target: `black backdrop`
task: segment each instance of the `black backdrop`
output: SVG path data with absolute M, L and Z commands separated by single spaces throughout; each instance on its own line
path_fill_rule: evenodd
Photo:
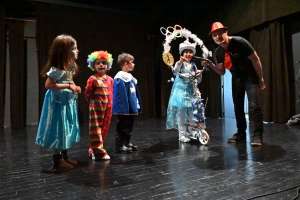
M 6 78 L 5 80 L 6 70 L 6 61 L 5 63 L 6 57 L 6 35 L 5 16 L 5 12 L 4 8 L 0 5 L 0 44 L 4 44 L 0 46 L 0 128 L 3 127 L 4 121 L 4 114 L 5 96 L 5 86 Z
M 41 70 L 46 62 L 48 50 L 54 38 L 61 33 L 66 33 L 71 35 L 77 40 L 79 51 L 79 58 L 76 63 L 80 66 L 80 74 L 74 81 L 84 89 L 86 81 L 93 72 L 88 68 L 86 63 L 87 55 L 96 50 L 106 50 L 112 54 L 115 61 L 111 69 L 107 74 L 113 77 L 120 69 L 116 63 L 117 57 L 120 53 L 124 52 L 132 54 L 135 58 L 135 68 L 132 74 L 137 78 L 142 100 L 143 113 L 138 117 L 145 118 L 152 118 L 164 116 L 167 108 L 168 100 L 172 84 L 166 81 L 172 77 L 171 70 L 163 63 L 161 57 L 163 50 L 162 43 L 164 39 L 163 35 L 159 32 L 160 26 L 165 26 L 173 25 L 175 22 L 167 21 L 160 21 L 159 26 L 150 19 L 142 18 L 127 14 L 122 14 L 77 8 L 72 8 L 65 6 L 41 3 L 38 5 L 37 26 L 37 38 L 39 71 Z M 88 123 L 88 105 L 84 98 L 83 93 L 79 97 L 79 111 L 80 123 Z M 45 79 L 41 77 L 39 82 L 40 90 L 39 97 L 40 101 L 39 104 L 41 108 L 45 92 L 44 85 Z M 212 72 L 208 72 L 207 80 L 213 77 L 218 81 L 211 81 L 218 86 L 210 89 L 215 91 L 220 89 L 219 76 Z M 210 103 L 211 108 L 206 111 L 212 110 L 212 114 L 206 113 L 212 117 L 220 117 L 220 107 Z M 174 56 L 178 58 L 178 44 L 184 40 L 178 41 L 172 43 Z M 220 98 L 215 98 L 217 99 L 215 104 L 219 105 Z
M 290 23 L 299 20 L 300 3 L 296 0 L 261 0 L 225 1 L 221 4 L 206 5 L 206 9 L 197 11 L 202 7 L 195 4 L 188 9 L 191 13 L 182 13 L 173 8 L 174 13 L 177 17 L 173 19 L 171 15 L 165 18 L 163 13 L 153 11 L 154 16 L 141 16 L 126 12 L 116 12 L 111 9 L 95 9 L 77 6 L 66 6 L 55 4 L 45 3 L 41 0 L 36 2 L 37 40 L 39 71 L 43 68 L 47 59 L 48 50 L 54 38 L 61 33 L 71 34 L 78 41 L 79 53 L 79 58 L 77 62 L 80 67 L 80 74 L 74 81 L 84 89 L 86 80 L 93 72 L 86 67 L 86 58 L 92 51 L 101 49 L 106 50 L 113 54 L 113 58 L 117 59 L 118 53 L 127 52 L 135 56 L 136 69 L 131 73 L 137 78 L 142 97 L 143 113 L 138 117 L 145 118 L 152 118 L 165 116 L 170 92 L 172 85 L 166 81 L 171 78 L 172 73 L 164 64 L 161 58 L 163 37 L 158 28 L 180 24 L 202 38 L 211 51 L 216 47 L 208 36 L 212 22 L 219 21 L 229 27 L 229 34 L 241 35 L 249 39 L 258 53 L 263 63 L 263 67 L 267 88 L 262 94 L 262 99 L 265 121 L 280 122 L 285 122 L 291 115 L 295 114 L 294 89 L 294 74 L 292 60 L 292 50 L 290 28 Z M 5 9 L 0 4 L 0 38 L 4 45 L 1 45 L 0 64 L 0 89 L 1 95 L 0 104 L 0 126 L 3 127 L 5 84 L 6 57 L 5 50 L 6 40 L 5 36 L 6 30 L 10 30 L 10 34 L 16 36 L 20 44 L 10 43 L 10 52 L 13 56 L 16 52 L 20 53 L 20 46 L 25 45 L 20 38 L 19 29 L 11 27 L 14 20 L 5 20 Z M 205 73 L 203 81 L 200 85 L 200 90 L 204 99 L 208 98 L 208 103 L 206 109 L 206 116 L 214 118 L 221 117 L 220 94 L 220 77 L 215 73 L 211 71 Z M 11 108 L 14 113 L 13 117 L 20 119 L 14 128 L 22 128 L 24 124 L 24 118 L 26 111 L 23 106 L 27 98 L 23 95 L 17 99 L 22 102 L 21 109 L 15 112 L 15 108 Z M 88 114 L 87 103 L 82 95 L 79 95 L 79 101 L 80 123 L 88 123 Z M 40 77 L 38 85 L 39 89 L 39 108 L 41 108 L 45 92 L 44 85 L 45 79 Z M 178 60 L 178 45 L 183 40 L 177 40 L 171 43 L 173 56 Z M 23 79 L 11 83 L 11 91 L 25 84 Z M 112 70 L 107 73 L 113 77 L 120 69 L 114 62 Z M 198 47 L 196 55 L 201 55 L 201 51 Z M 11 107 L 15 106 L 12 98 Z M 61 1 L 52 1 L 56 4 Z M 19 66 L 10 66 L 15 69 Z

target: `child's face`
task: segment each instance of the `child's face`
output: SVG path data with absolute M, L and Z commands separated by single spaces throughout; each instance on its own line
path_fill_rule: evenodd
M 128 71 L 133 71 L 134 69 L 135 63 L 134 65 L 133 61 L 129 61 L 124 64 L 123 71 L 130 72 Z
M 192 59 L 194 55 L 192 50 L 188 49 L 184 51 L 183 56 L 186 60 L 188 62 L 190 62 Z
M 79 51 L 77 47 L 77 43 L 75 43 L 71 48 L 71 60 L 76 60 L 78 57 L 78 53 Z
M 107 69 L 107 63 L 105 59 L 97 59 L 95 62 L 95 67 L 94 67 L 96 72 L 98 73 L 96 74 L 103 75 L 106 73 Z

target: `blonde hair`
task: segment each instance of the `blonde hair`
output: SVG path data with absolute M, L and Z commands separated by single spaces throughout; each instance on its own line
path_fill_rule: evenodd
M 78 66 L 77 65 L 74 60 L 71 60 L 71 55 L 70 50 L 72 46 L 76 44 L 76 40 L 71 36 L 70 35 L 62 34 L 63 35 L 59 35 L 54 39 L 49 51 L 49 54 L 47 63 L 43 69 L 42 68 L 41 75 L 45 78 L 46 74 L 50 69 L 53 66 L 59 69 L 64 70 L 68 72 L 69 71 L 70 71 L 72 67 L 75 71 L 75 75 L 77 75 L 79 70 Z
M 117 64 L 122 68 L 125 63 L 127 62 L 134 61 L 134 57 L 130 54 L 126 53 L 123 53 L 119 55 L 118 58 Z

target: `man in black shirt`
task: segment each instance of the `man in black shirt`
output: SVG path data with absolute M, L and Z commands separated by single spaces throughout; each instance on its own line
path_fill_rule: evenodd
M 228 28 L 224 26 L 219 22 L 215 22 L 212 26 L 211 31 L 209 34 L 218 46 L 215 53 L 217 64 L 215 65 L 212 63 L 204 61 L 202 62 L 205 66 L 209 66 L 217 73 L 221 75 L 225 75 L 225 69 L 228 69 L 232 74 L 232 93 L 237 126 L 237 133 L 234 134 L 233 137 L 228 139 L 229 143 L 244 141 L 246 140 L 246 127 L 247 129 L 244 107 L 244 103 L 245 91 L 247 94 L 250 111 L 254 115 L 255 128 L 251 143 L 252 146 L 258 146 L 262 145 L 263 123 L 263 116 L 259 102 L 259 89 L 264 89 L 266 88 L 263 77 L 261 62 L 256 52 L 250 43 L 242 37 L 234 36 L 228 36 L 227 34 Z

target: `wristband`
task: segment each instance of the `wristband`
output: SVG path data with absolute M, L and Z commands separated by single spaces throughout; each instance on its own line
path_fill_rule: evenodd
M 68 89 L 70 89 L 70 82 L 69 85 Z

